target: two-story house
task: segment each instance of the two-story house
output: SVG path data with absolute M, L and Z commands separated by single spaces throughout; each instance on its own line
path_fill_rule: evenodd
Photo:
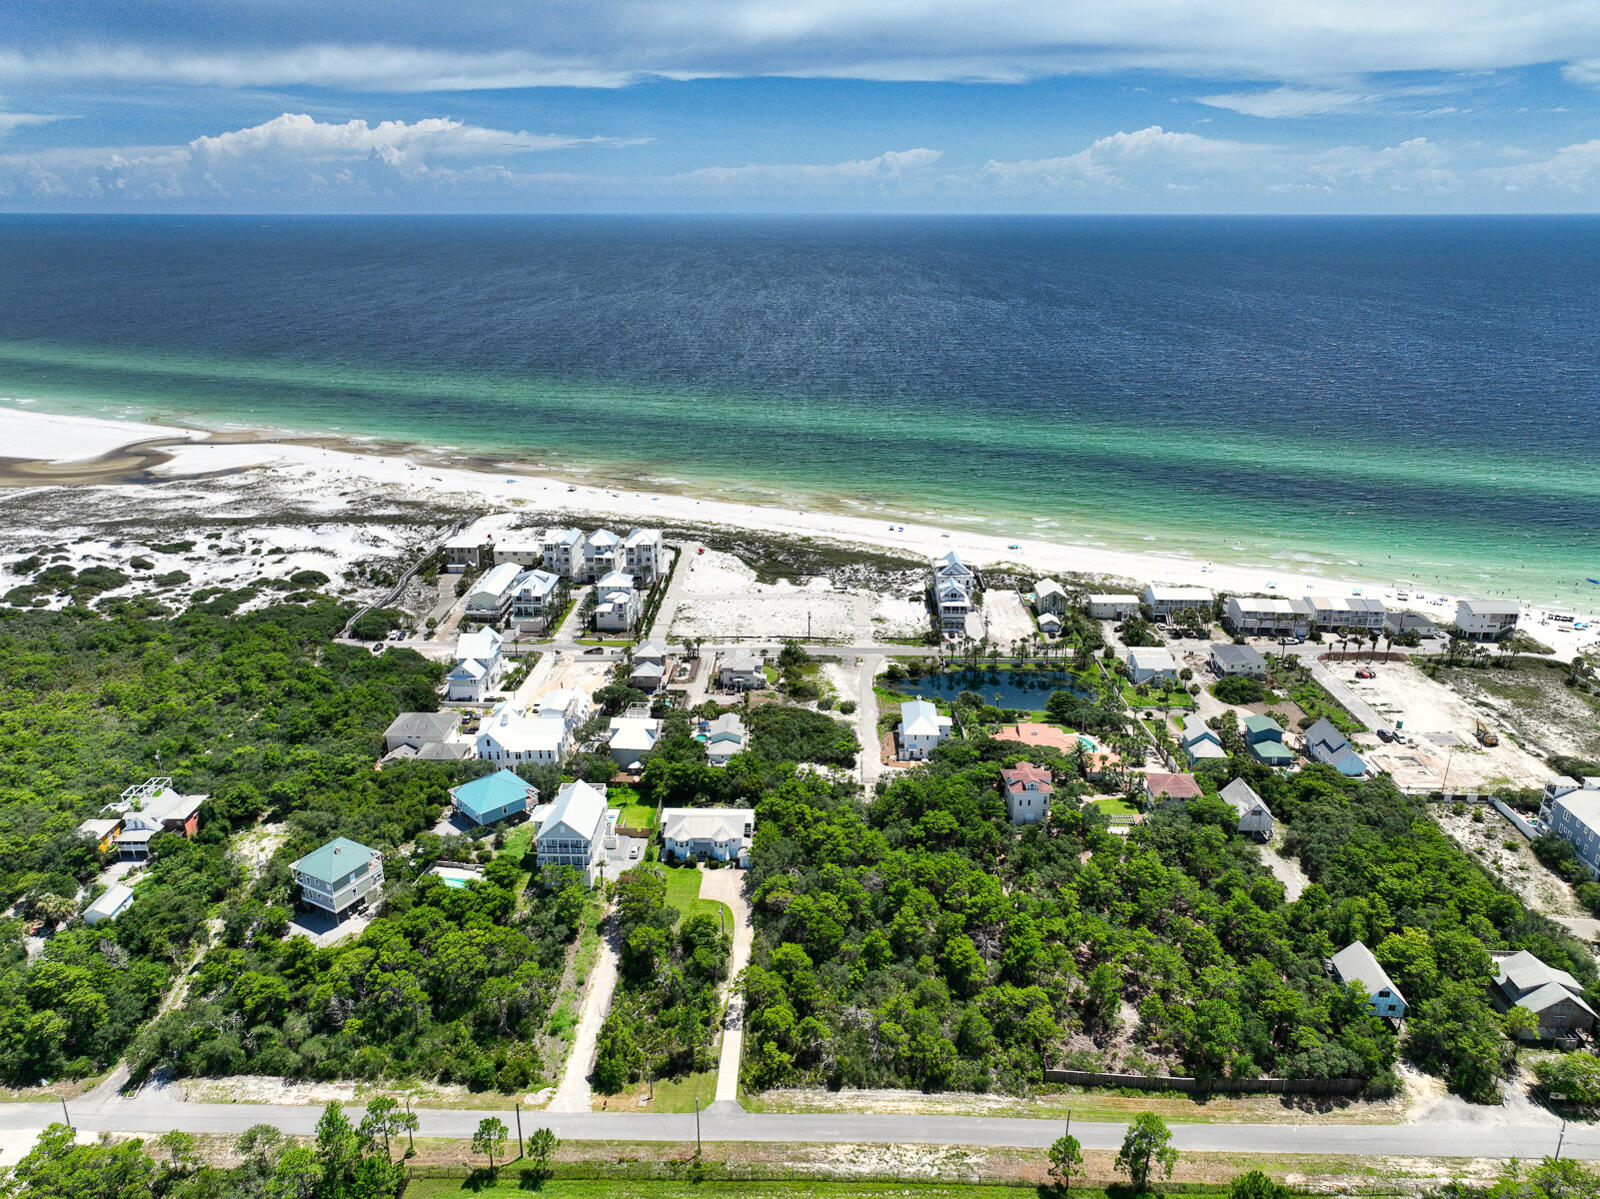
M 695 859 L 735 862 L 741 866 L 747 865 L 755 821 L 754 809 L 697 807 L 693 808 L 664 808 L 661 813 L 663 856 L 683 861 Z
M 932 751 L 951 737 L 953 729 L 952 717 L 939 714 L 935 705 L 920 698 L 903 702 L 901 706 L 901 721 L 897 727 L 898 759 L 916 761 L 925 760 Z
M 371 893 L 382 885 L 384 877 L 381 855 L 377 851 L 340 836 L 290 865 L 292 876 L 300 888 L 300 900 L 305 905 L 325 911 L 337 918 L 362 905 Z
M 1501 600 L 1464 600 L 1458 600 L 1455 624 L 1458 632 L 1462 637 L 1479 641 L 1495 641 L 1508 637 L 1516 629 L 1520 614 L 1520 606 L 1514 602 Z
M 1332 956 L 1329 963 L 1334 979 L 1347 987 L 1358 986 L 1366 993 L 1368 1006 L 1375 1014 L 1390 1019 L 1400 1019 L 1405 1015 L 1407 1004 L 1403 996 L 1365 944 L 1357 940 Z
M 614 818 L 610 815 L 604 786 L 577 781 L 563 785 L 540 823 L 535 839 L 537 862 L 541 868 L 552 865 L 569 866 L 580 871 L 591 886 L 599 874 L 608 836 L 613 837 Z
M 1050 770 L 1025 761 L 1001 770 L 1001 789 L 1006 801 L 1008 818 L 1012 824 L 1040 823 L 1047 819 L 1055 791 Z

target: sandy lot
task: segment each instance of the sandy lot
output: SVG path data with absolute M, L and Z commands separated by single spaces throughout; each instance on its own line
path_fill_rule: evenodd
M 805 637 L 858 644 L 874 644 L 881 638 L 916 636 L 928 626 L 925 608 L 903 596 L 884 596 L 862 590 L 839 590 L 827 578 L 817 577 L 798 585 L 786 579 L 773 584 L 758 583 L 754 570 L 732 554 L 709 550 L 686 559 L 687 568 L 681 584 L 681 600 L 668 635 L 675 640 L 691 637 L 720 641 L 747 640 L 766 642 Z
M 1363 752 L 1381 769 L 1389 769 L 1402 787 L 1439 787 L 1445 781 L 1450 790 L 1491 789 L 1498 786 L 1541 786 L 1555 774 L 1547 765 L 1503 735 L 1495 748 L 1481 747 L 1473 737 L 1476 719 L 1495 724 L 1494 717 L 1449 688 L 1432 680 L 1410 663 L 1379 663 L 1375 679 L 1347 682 L 1356 694 L 1417 741 L 1416 746 L 1382 745 L 1365 736 Z
M 1011 590 L 993 590 L 984 593 L 982 607 L 987 627 L 987 635 L 991 643 L 1007 648 L 1015 641 L 1033 637 L 1037 632 L 1037 627 L 1029 610 L 1018 591 Z
M 1577 902 L 1572 887 L 1539 863 L 1526 839 L 1498 812 L 1488 805 L 1472 805 L 1465 815 L 1454 815 L 1452 805 L 1433 805 L 1431 809 L 1441 827 L 1470 854 L 1486 866 L 1521 898 L 1530 909 L 1553 918 L 1586 916 L 1587 912 Z M 1482 811 L 1483 820 L 1476 824 L 1471 817 L 1474 811 Z

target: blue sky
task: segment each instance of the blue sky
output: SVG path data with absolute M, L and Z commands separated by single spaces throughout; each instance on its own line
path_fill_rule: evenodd
M 1020 0 L 983 4 L 952 0 L 476 0 L 468 5 L 396 0 L 145 0 L 11 0 L 0 52 L 0 211 L 241 212 L 841 211 L 850 212 L 1586 212 L 1600 210 L 1600 0 Z

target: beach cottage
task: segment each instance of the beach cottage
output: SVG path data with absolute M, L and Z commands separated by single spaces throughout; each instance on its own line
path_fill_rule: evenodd
M 919 697 L 901 704 L 901 721 L 897 727 L 898 753 L 899 760 L 925 760 L 932 751 L 950 738 L 953 730 L 952 717 L 939 714 L 934 704 Z
M 1348 777 L 1361 777 L 1367 773 L 1367 766 L 1348 740 L 1327 718 L 1323 716 L 1305 731 L 1305 747 L 1307 755 L 1315 761 L 1330 765 Z
M 1262 842 L 1270 842 L 1274 828 L 1274 819 L 1270 810 L 1258 794 L 1241 778 L 1232 781 L 1218 793 L 1220 798 L 1231 805 L 1238 814 L 1238 832 Z
M 1172 682 L 1178 678 L 1179 666 L 1172 653 L 1161 647 L 1135 647 L 1126 651 L 1126 660 L 1132 681 L 1136 685 L 1153 682 Z
M 1520 605 L 1511 601 L 1481 600 L 1464 600 L 1458 601 L 1455 623 L 1457 631 L 1462 637 L 1479 641 L 1495 641 L 1509 636 L 1516 628 L 1520 615 Z
M 454 787 L 450 792 L 454 810 L 459 817 L 477 826 L 484 826 L 531 810 L 537 803 L 538 791 L 508 768 Z
M 681 861 L 697 859 L 737 863 L 740 867 L 747 866 L 755 821 L 755 810 L 746 808 L 664 808 L 660 814 L 664 857 Z
M 1407 1006 L 1405 999 L 1366 945 L 1359 940 L 1337 952 L 1330 960 L 1329 965 L 1334 978 L 1347 987 L 1360 986 L 1367 996 L 1368 1006 L 1376 1015 L 1391 1019 L 1399 1019 L 1404 1016 Z
M 291 873 L 300 890 L 301 904 L 325 911 L 337 918 L 364 904 L 371 893 L 382 885 L 384 877 L 381 855 L 375 850 L 340 836 L 290 865 Z

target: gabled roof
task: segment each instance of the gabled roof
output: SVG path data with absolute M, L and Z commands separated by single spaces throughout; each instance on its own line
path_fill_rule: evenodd
M 1252 647 L 1236 645 L 1229 643 L 1217 643 L 1210 646 L 1211 656 L 1220 664 L 1236 667 L 1242 666 L 1257 669 L 1265 669 L 1265 661 L 1261 654 Z
M 1127 661 L 1135 670 L 1178 670 L 1177 659 L 1167 650 L 1160 647 L 1134 647 L 1127 650 Z
M 425 741 L 443 741 L 456 732 L 460 722 L 460 714 L 455 712 L 406 712 L 397 716 L 386 729 L 385 737 L 390 739 L 400 737 Z
M 964 563 L 956 552 L 952 550 L 934 560 L 933 567 L 935 573 L 942 575 L 953 575 L 960 576 L 971 575 L 971 570 Z
M 1182 717 L 1183 743 L 1187 746 L 1192 745 L 1201 740 L 1206 740 L 1220 745 L 1220 739 L 1217 733 L 1208 727 L 1204 718 L 1196 714 L 1190 714 Z
M 1573 1002 L 1595 1019 L 1596 1014 L 1578 993 L 1552 981 L 1515 1000 L 1515 1005 L 1522 1007 L 1537 1015 L 1565 1001 Z
M 1501 617 L 1512 615 L 1520 615 L 1520 605 L 1513 601 L 1463 599 L 1458 601 L 1458 611 L 1471 615 Z
M 130 887 L 120 883 L 113 883 L 92 903 L 85 909 L 83 915 L 86 923 L 92 924 L 104 919 L 113 919 L 133 900 L 134 892 Z M 96 917 L 91 921 L 90 916 Z
M 1349 741 L 1326 717 L 1321 717 L 1305 731 L 1307 746 L 1317 747 L 1334 754 L 1351 748 Z
M 941 717 L 933 703 L 919 698 L 903 702 L 901 708 L 901 731 L 903 736 L 938 736 L 942 730 L 950 727 L 952 723 L 950 717 Z
M 1356 941 L 1333 955 L 1331 961 L 1340 981 L 1346 984 L 1358 982 L 1363 986 L 1370 998 L 1377 996 L 1380 991 L 1387 990 L 1403 1003 L 1404 997 L 1363 942 Z
M 1266 715 L 1251 715 L 1244 720 L 1243 727 L 1247 733 L 1270 733 L 1277 734 L 1279 740 L 1284 730 L 1274 719 Z
M 705 839 L 717 841 L 743 841 L 745 825 L 754 826 L 755 810 L 740 808 L 664 808 L 661 812 L 661 826 L 663 837 L 681 842 Z
M 564 688 L 547 692 L 539 701 L 538 714 L 542 717 L 564 717 L 576 709 L 580 711 L 587 710 L 590 701 L 588 696 L 579 690 Z
M 578 528 L 555 528 L 546 534 L 544 544 L 548 549 L 561 545 L 574 546 L 583 541 L 583 533 Z
M 624 546 L 630 548 L 642 543 L 660 541 L 662 535 L 660 530 L 653 529 L 633 528 L 623 540 Z
M 1027 791 L 1029 783 L 1036 784 L 1035 790 L 1042 794 L 1053 794 L 1054 790 L 1051 772 L 1046 769 L 1025 761 L 1017 763 L 1015 767 L 1002 769 L 1003 789 L 1012 794 L 1019 794 Z
M 291 864 L 291 869 L 330 885 L 349 874 L 363 864 L 378 856 L 377 851 L 343 837 L 338 837 Z
M 1267 764 L 1281 763 L 1292 763 L 1295 754 L 1278 738 L 1263 738 L 1250 745 L 1250 750 L 1258 759 Z
M 620 570 L 613 570 L 599 579 L 596 585 L 597 590 L 621 590 L 631 592 L 635 587 L 635 581 L 632 575 Z
M 666 642 L 658 639 L 652 639 L 639 644 L 634 651 L 634 659 L 636 663 L 642 661 L 652 661 L 663 662 L 668 656 L 670 651 Z
M 508 703 L 503 703 L 492 712 L 490 719 L 481 726 L 479 738 L 491 740 L 506 752 L 560 754 L 566 731 L 563 721 L 544 719 L 511 709 Z
M 458 662 L 447 677 L 454 679 L 480 679 L 485 677 L 489 670 L 476 658 L 465 658 Z
M 664 678 L 665 670 L 664 665 L 656 661 L 646 660 L 635 663 L 630 676 L 635 679 L 644 678 Z
M 598 549 L 615 547 L 620 542 L 616 534 L 607 529 L 602 528 L 595 531 L 586 538 L 586 546 Z
M 539 827 L 538 840 L 557 834 L 591 840 L 602 828 L 606 820 L 607 804 L 605 791 L 586 782 L 576 781 L 562 786 Z
M 454 788 L 451 793 L 457 804 L 475 815 L 498 809 L 520 800 L 531 806 L 537 799 L 537 790 L 510 770 L 502 769 L 495 773 L 475 779 Z
M 560 576 L 539 568 L 528 571 L 517 580 L 517 592 L 541 597 L 548 594 L 556 588 L 560 581 Z
M 728 712 L 720 715 L 707 724 L 707 743 L 724 742 L 730 741 L 742 744 L 747 733 L 740 718 L 736 713 Z
M 1239 814 L 1241 818 L 1257 810 L 1267 811 L 1270 816 L 1270 811 L 1257 793 L 1242 778 L 1234 780 L 1219 792 L 1219 797 L 1230 804 Z
M 1053 613 L 1047 612 L 1038 616 L 1037 621 L 1042 630 L 1047 624 L 1058 629 L 1062 626 L 1062 619 Z
M 719 671 L 731 671 L 743 673 L 754 672 L 760 672 L 762 668 L 762 659 L 758 653 L 751 651 L 732 651 L 722 654 L 719 663 Z
M 515 562 L 506 562 L 495 566 L 485 573 L 472 589 L 470 598 L 476 598 L 483 595 L 501 596 L 508 592 L 526 569 Z
M 937 598 L 941 601 L 952 600 L 956 598 L 966 601 L 970 599 L 967 588 L 958 580 L 953 578 L 943 578 L 938 583 L 936 589 Z
M 487 661 L 500 654 L 503 640 L 500 634 L 492 628 L 485 628 L 462 634 L 458 639 L 456 653 L 457 659 L 472 659 Z
M 1193 775 L 1177 773 L 1149 772 L 1144 776 L 1147 788 L 1152 796 L 1185 800 L 1199 797 L 1204 793 Z
M 1560 985 L 1576 993 L 1582 992 L 1582 985 L 1568 972 L 1549 966 L 1530 952 L 1523 950 L 1499 960 L 1496 964 L 1496 982 L 1515 995 L 1528 993 L 1550 984 Z
M 1034 588 L 1036 598 L 1043 598 L 1049 595 L 1058 595 L 1066 598 L 1066 593 L 1059 583 L 1052 579 L 1043 579 L 1036 582 Z

